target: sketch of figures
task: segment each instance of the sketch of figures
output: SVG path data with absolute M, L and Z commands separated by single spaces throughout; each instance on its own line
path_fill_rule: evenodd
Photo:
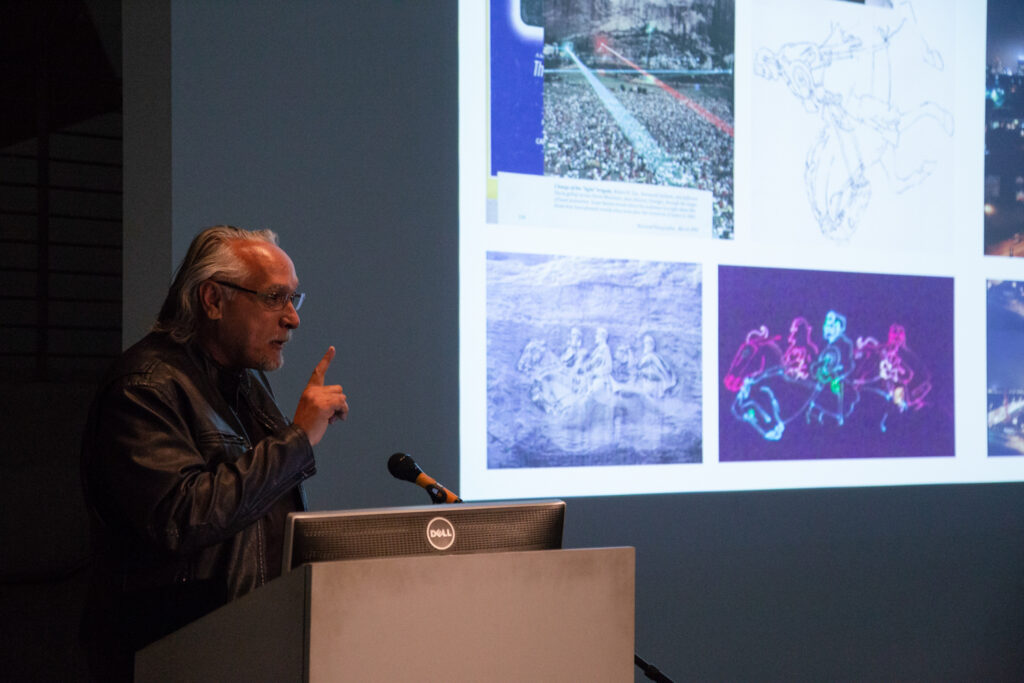
M 826 417 L 833 419 L 839 425 L 843 425 L 856 403 L 856 398 L 847 396 L 846 378 L 853 372 L 855 366 L 852 340 L 846 334 L 847 319 L 843 314 L 830 310 L 826 315 L 822 328 L 822 335 L 827 344 L 818 357 L 811 366 L 811 372 L 816 384 L 808 407 L 807 418 L 816 417 L 819 423 L 823 423 Z
M 695 265 L 491 253 L 488 258 L 487 335 L 489 468 L 644 464 L 701 461 L 700 267 Z
M 862 395 L 873 393 L 883 398 L 887 407 L 878 426 L 882 432 L 886 431 L 889 416 L 911 410 L 918 410 L 926 405 L 926 398 L 933 388 L 930 371 L 914 351 L 908 346 L 906 328 L 897 322 L 890 325 L 887 340 L 884 344 L 871 337 L 857 337 L 855 355 L 857 370 L 852 383 Z
M 909 143 L 906 135 L 913 129 L 922 129 L 925 136 L 951 138 L 955 128 L 953 114 L 929 96 L 901 86 L 902 80 L 923 70 L 943 73 L 946 65 L 942 53 L 932 47 L 920 31 L 911 2 L 904 0 L 890 10 L 875 10 L 876 24 L 851 28 L 833 20 L 822 38 L 784 43 L 777 47 L 759 47 L 754 58 L 754 74 L 762 79 L 781 82 L 819 124 L 806 152 L 803 173 L 804 192 L 821 234 L 834 242 L 845 243 L 859 228 L 873 197 L 884 182 L 885 191 L 900 194 L 921 184 L 934 173 L 939 162 L 933 145 L 920 142 L 918 135 Z
M 790 325 L 789 345 L 784 353 L 779 346 L 780 335 L 770 335 L 766 324 L 750 330 L 738 349 L 723 379 L 724 388 L 737 393 L 730 409 L 733 416 L 751 426 L 767 441 L 781 441 L 789 423 L 801 415 L 808 424 L 844 426 L 865 396 L 881 398 L 884 403 L 878 429 L 885 433 L 890 415 L 927 407 L 926 398 L 932 389 L 931 373 L 918 356 L 907 346 L 906 327 L 896 322 L 890 325 L 887 342 L 883 344 L 873 337 L 858 336 L 856 342 L 847 337 L 847 316 L 829 309 L 820 331 L 826 346 L 819 353 L 806 318 L 798 315 Z M 800 337 L 803 345 L 795 344 Z
M 832 458 L 900 457 L 952 454 L 954 446 L 953 413 L 953 287 L 951 278 L 806 271 L 722 266 L 719 270 L 719 331 L 722 389 L 720 393 L 720 461 Z M 823 321 L 812 327 L 810 320 Z

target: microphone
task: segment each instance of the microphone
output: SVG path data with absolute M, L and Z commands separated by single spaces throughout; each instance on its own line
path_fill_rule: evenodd
M 414 483 L 427 491 L 433 503 L 462 503 L 463 501 L 455 494 L 431 477 L 424 473 L 421 469 L 409 455 L 402 453 L 395 453 L 388 459 L 388 470 L 396 478 Z

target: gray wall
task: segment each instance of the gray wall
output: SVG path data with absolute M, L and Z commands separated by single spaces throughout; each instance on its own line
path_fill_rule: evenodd
M 291 410 L 312 368 L 329 343 L 340 351 L 327 377 L 346 386 L 352 410 L 347 423 L 335 426 L 317 449 L 319 473 L 309 484 L 311 505 L 318 509 L 425 503 L 426 494 L 387 475 L 385 461 L 394 450 L 409 451 L 442 482 L 458 485 L 457 302 L 457 27 L 455 2 L 235 0 L 171 0 L 171 62 L 172 252 L 177 263 L 195 231 L 214 222 L 275 229 L 294 260 L 308 299 L 284 368 L 271 377 L 284 408 Z M 1024 674 L 1023 485 L 988 485 L 569 499 L 566 544 L 572 546 L 631 545 L 637 547 L 637 651 L 675 679 L 1020 679 Z M 128 302 L 124 329 L 142 330 L 149 321 L 130 318 Z M 162 267 L 160 234 L 154 240 L 155 267 Z

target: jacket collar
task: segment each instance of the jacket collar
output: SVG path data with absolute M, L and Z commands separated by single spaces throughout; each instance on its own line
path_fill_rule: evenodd
M 189 350 L 206 377 L 229 405 L 233 408 L 238 406 L 239 392 L 249 393 L 251 373 L 248 369 L 234 370 L 226 368 L 213 359 L 207 351 L 196 341 L 189 345 Z

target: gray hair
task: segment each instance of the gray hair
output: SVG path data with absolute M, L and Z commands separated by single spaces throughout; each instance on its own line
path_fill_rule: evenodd
M 220 225 L 204 229 L 194 238 L 185 257 L 179 266 L 152 331 L 168 333 L 178 343 L 185 343 L 193 339 L 197 332 L 200 320 L 199 286 L 205 281 L 214 278 L 240 280 L 251 274 L 229 246 L 235 241 L 257 241 L 278 245 L 277 234 L 269 230 L 258 230 L 252 231 L 225 225 Z

